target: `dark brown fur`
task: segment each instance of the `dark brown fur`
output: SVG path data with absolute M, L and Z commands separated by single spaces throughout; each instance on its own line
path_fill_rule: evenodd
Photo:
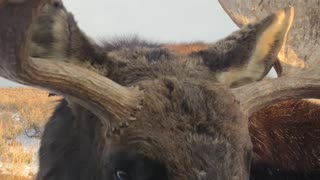
M 261 22 L 247 27 L 220 41 L 216 44 L 170 45 L 163 43 L 151 43 L 136 37 L 107 40 L 103 46 L 99 46 L 87 37 L 78 27 L 73 17 L 62 5 L 48 4 L 43 10 L 41 16 L 34 27 L 32 55 L 34 56 L 64 61 L 88 68 L 124 86 L 136 86 L 145 92 L 141 110 L 135 112 L 136 120 L 127 119 L 116 128 L 103 126 L 100 120 L 87 110 L 68 99 L 63 100 L 46 126 L 40 149 L 40 168 L 37 180 L 108 180 L 117 179 L 118 172 L 125 172 L 131 180 L 244 180 L 249 178 L 252 148 L 247 119 L 242 113 L 228 86 L 235 82 L 237 86 L 244 85 L 240 82 L 244 77 L 239 77 L 225 86 L 217 77 L 217 73 L 224 72 L 247 65 L 258 37 L 265 28 L 272 22 L 272 18 L 268 18 Z M 259 61 L 263 66 L 261 71 L 257 74 L 249 74 L 251 79 L 247 83 L 261 79 L 271 67 L 275 57 L 275 49 L 281 45 L 280 41 L 276 41 L 265 59 Z
M 249 128 L 254 146 L 254 158 L 253 173 L 264 174 L 265 179 L 320 179 L 320 163 L 319 159 L 320 155 L 320 130 L 320 108 L 318 100 L 292 100 L 290 101 L 284 101 L 263 109 L 259 112 L 253 115 L 250 119 L 250 123 Z

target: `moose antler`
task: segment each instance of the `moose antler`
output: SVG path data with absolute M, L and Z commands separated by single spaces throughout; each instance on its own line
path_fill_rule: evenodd
M 270 79 L 250 84 L 246 86 L 235 89 L 233 89 L 233 93 L 234 93 L 241 104 L 243 111 L 250 115 L 269 105 L 271 105 L 277 102 L 288 99 L 316 98 L 320 98 L 320 68 L 313 68 L 315 69 L 297 75 L 292 77 L 282 77 L 274 79 Z
M 241 103 L 243 110 L 250 114 L 254 113 L 264 107 L 285 99 L 316 98 L 320 98 L 320 51 L 317 50 L 320 49 L 320 14 L 318 13 L 320 9 L 320 3 L 316 0 L 311 0 L 307 1 L 299 0 L 274 1 L 268 0 L 252 1 L 242 0 L 219 0 L 220 4 L 235 23 L 240 27 L 250 22 L 260 19 L 277 10 L 290 6 L 295 7 L 295 17 L 290 31 L 287 37 L 287 41 L 283 46 L 278 56 L 278 61 L 275 65 L 276 70 L 280 76 L 280 78 L 269 80 L 265 80 L 232 90 Z
M 68 63 L 64 63 L 60 61 L 51 61 L 44 59 L 29 58 L 30 40 L 30 31 L 32 23 L 36 18 L 39 11 L 44 4 L 49 1 L 45 0 L 0 0 L 0 7 L 0 76 L 19 83 L 30 85 L 52 90 L 65 96 L 75 101 L 102 119 L 111 119 L 107 116 L 112 116 L 112 119 L 122 120 L 127 120 L 138 107 L 141 100 L 141 92 L 138 90 L 124 87 L 104 77 L 85 69 Z M 102 121 L 108 124 L 110 121 Z

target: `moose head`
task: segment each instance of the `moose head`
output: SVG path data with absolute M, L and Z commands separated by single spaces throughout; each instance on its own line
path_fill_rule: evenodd
M 172 45 L 163 43 L 150 43 L 135 37 L 133 38 L 108 41 L 103 45 L 98 45 L 80 30 L 73 17 L 59 0 L 6 0 L 0 2 L 0 76 L 21 83 L 49 90 L 64 97 L 46 126 L 39 153 L 40 165 L 37 180 L 76 180 L 80 179 L 93 180 L 202 180 L 216 179 L 241 180 L 249 179 L 252 154 L 252 147 L 248 127 L 248 117 L 260 109 L 277 101 L 288 98 L 306 98 L 319 97 L 319 72 L 316 67 L 293 76 L 286 76 L 271 80 L 262 80 L 276 61 L 284 74 L 289 67 L 277 60 L 281 49 L 285 47 L 289 31 L 293 24 L 294 10 L 288 3 L 283 3 L 279 11 L 274 10 L 253 22 L 245 25 L 239 30 L 215 43 L 191 45 Z M 220 1 L 229 14 L 237 20 L 246 18 L 237 14 L 231 1 Z M 246 8 L 254 5 L 242 3 Z

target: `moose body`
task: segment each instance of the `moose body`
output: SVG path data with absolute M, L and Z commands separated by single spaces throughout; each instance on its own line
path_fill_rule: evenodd
M 261 20 L 243 27 L 226 38 L 211 44 L 193 44 L 177 45 L 149 42 L 136 37 L 122 38 L 107 41 L 101 46 L 90 39 L 79 29 L 75 20 L 59 0 L 51 0 L 44 3 L 39 15 L 31 29 L 31 48 L 30 55 L 35 58 L 42 58 L 47 60 L 35 60 L 39 63 L 46 62 L 53 68 L 59 66 L 62 70 L 56 69 L 52 71 L 43 65 L 44 71 L 51 71 L 52 79 L 37 79 L 65 97 L 55 111 L 45 128 L 39 153 L 40 167 L 37 180 L 159 180 L 212 180 L 283 179 L 288 177 L 288 172 L 276 169 L 271 170 L 278 174 L 266 176 L 270 168 L 259 164 L 252 164 L 252 158 L 255 158 L 249 132 L 248 111 L 252 111 L 249 106 L 247 111 L 233 93 L 232 88 L 239 88 L 263 79 L 276 60 L 277 55 L 285 41 L 293 20 L 293 7 L 277 11 Z M 70 79 L 65 78 L 73 75 L 76 80 L 84 84 L 66 84 Z M 100 85 L 107 92 L 105 96 L 99 95 Z M 63 71 L 71 64 L 80 67 Z M 318 178 L 317 174 L 312 174 L 307 178 Z M 93 100 L 87 102 L 78 97 Z M 82 75 L 76 73 L 86 69 Z M 31 3 L 28 7 L 36 6 Z M 13 9 L 18 5 L 11 5 Z

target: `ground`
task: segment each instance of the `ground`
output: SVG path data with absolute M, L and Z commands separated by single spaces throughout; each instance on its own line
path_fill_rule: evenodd
M 55 96 L 51 97 L 48 97 L 48 92 L 27 87 L 21 87 L 19 88 L 0 88 L 0 180 L 32 180 L 37 170 L 38 163 L 37 156 L 37 152 L 39 145 L 40 137 L 42 132 L 43 126 L 51 115 L 60 97 Z

